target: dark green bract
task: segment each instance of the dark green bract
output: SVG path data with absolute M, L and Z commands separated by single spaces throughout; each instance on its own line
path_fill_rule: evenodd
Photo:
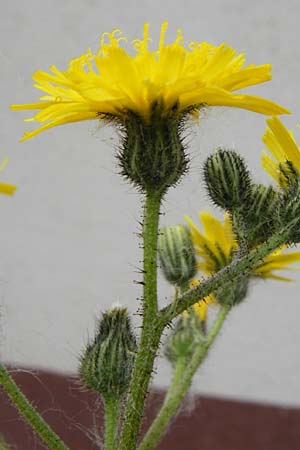
M 184 125 L 184 116 L 174 112 L 174 114 L 163 118 L 155 107 L 152 116 L 148 124 L 140 117 L 130 112 L 123 124 L 123 140 L 118 157 L 121 168 L 121 174 L 143 192 L 151 191 L 165 193 L 169 187 L 176 184 L 187 170 L 188 166 L 188 161 L 183 143 L 182 132 Z

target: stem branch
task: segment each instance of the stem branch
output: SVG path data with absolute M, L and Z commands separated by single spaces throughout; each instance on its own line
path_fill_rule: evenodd
M 117 436 L 120 411 L 120 402 L 119 398 L 111 397 L 105 399 L 105 450 L 115 450 L 116 448 Z
M 175 414 L 184 398 L 192 382 L 193 376 L 205 358 L 210 348 L 219 332 L 230 309 L 230 306 L 223 306 L 220 311 L 216 320 L 207 337 L 205 344 L 198 347 L 188 364 L 185 358 L 181 358 L 177 361 L 174 372 L 173 379 L 160 411 L 159 412 L 137 450 L 153 450 L 159 442 L 171 419 Z
M 44 443 L 46 443 L 51 450 L 68 450 L 68 449 L 63 442 L 39 414 L 33 405 L 32 405 L 19 388 L 3 364 L 0 362 L 0 384 L 9 396 L 12 403 L 40 437 Z

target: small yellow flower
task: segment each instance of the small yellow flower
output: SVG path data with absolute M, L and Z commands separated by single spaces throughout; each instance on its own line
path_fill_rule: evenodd
M 38 102 L 11 106 L 13 110 L 40 110 L 36 115 L 26 121 L 35 121 L 41 124 L 40 128 L 26 133 L 21 140 L 29 139 L 39 133 L 52 127 L 72 122 L 94 119 L 104 119 L 108 116 L 122 120 L 127 116 L 128 112 L 135 113 L 147 123 L 151 116 L 154 106 L 158 107 L 162 116 L 174 111 L 198 114 L 200 108 L 207 106 L 226 106 L 242 108 L 267 115 L 274 115 L 288 113 L 286 109 L 268 100 L 250 95 L 232 93 L 243 88 L 262 83 L 271 79 L 271 64 L 244 66 L 245 53 L 237 54 L 235 50 L 223 43 L 217 47 L 206 42 L 189 42 L 187 49 L 183 44 L 183 37 L 180 29 L 174 42 L 166 45 L 165 38 L 167 22 L 162 23 L 158 47 L 154 50 L 149 49 L 148 44 L 151 39 L 149 35 L 149 24 L 145 24 L 143 38 L 132 41 L 133 52 L 127 52 L 124 47 L 126 40 L 118 29 L 102 35 L 99 49 L 95 54 L 89 49 L 86 54 L 70 61 L 66 71 L 59 70 L 54 65 L 50 67 L 50 72 L 36 71 L 33 77 L 35 87 L 45 93 Z
M 16 186 L 11 184 L 0 182 L 0 193 L 6 195 L 10 195 L 11 197 L 14 193 L 16 189 Z M 8 158 L 6 158 L 1 162 L 0 167 L 0 171 L 2 171 L 5 167 L 8 161 Z
M 185 218 L 190 228 L 193 242 L 196 250 L 196 254 L 200 257 L 198 264 L 198 269 L 209 276 L 226 266 L 231 262 L 233 253 L 237 248 L 237 243 L 232 228 L 231 220 L 228 215 L 225 215 L 223 223 L 211 214 L 208 212 L 204 211 L 199 213 L 199 218 L 202 223 L 204 229 L 204 233 L 201 233 L 200 231 L 191 219 L 187 215 Z
M 214 305 L 218 304 L 213 294 L 211 294 L 193 305 L 194 310 L 199 318 L 200 318 L 200 321 L 204 322 L 207 320 L 208 310 L 209 305 Z M 201 283 L 201 279 L 194 279 L 190 284 L 190 288 L 191 288 L 195 287 Z
M 220 221 L 209 212 L 199 212 L 199 218 L 204 230 L 202 233 L 192 220 L 187 215 L 185 218 L 190 228 L 193 242 L 196 250 L 196 254 L 200 257 L 198 264 L 198 269 L 205 274 L 211 275 L 218 271 L 230 263 L 237 249 L 237 245 L 232 227 L 231 220 L 227 214 L 224 215 L 224 222 Z M 261 265 L 255 269 L 252 276 L 283 281 L 291 281 L 291 278 L 282 277 L 273 272 L 283 270 L 291 270 L 296 269 L 288 266 L 296 262 L 300 262 L 300 252 L 296 252 L 283 253 L 286 247 L 284 245 L 265 258 Z M 207 306 L 211 303 L 216 301 L 212 295 L 205 302 L 200 302 L 196 307 L 196 311 L 204 321 L 207 313 Z M 193 281 L 193 287 L 200 281 Z
M 268 126 L 262 140 L 270 152 L 273 157 L 272 159 L 265 152 L 262 157 L 262 166 L 275 181 L 280 185 L 282 181 L 282 176 L 280 170 L 280 164 L 283 165 L 288 161 L 292 163 L 295 170 L 300 174 L 300 146 L 297 146 L 295 138 L 292 130 L 288 131 L 277 117 L 274 117 L 267 120 Z

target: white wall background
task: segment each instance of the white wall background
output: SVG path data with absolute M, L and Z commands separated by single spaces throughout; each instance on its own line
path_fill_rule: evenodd
M 31 74 L 37 69 L 47 70 L 52 63 L 63 69 L 69 59 L 83 53 L 90 45 L 95 51 L 101 33 L 119 27 L 131 38 L 141 35 L 143 22 L 150 21 L 152 34 L 157 37 L 161 21 L 169 20 L 168 38 L 172 40 L 178 27 L 182 28 L 186 40 L 207 40 L 217 45 L 224 40 L 239 51 L 246 50 L 249 62 L 257 64 L 272 62 L 274 78 L 272 82 L 247 90 L 276 101 L 291 109 L 295 115 L 283 119 L 287 126 L 294 127 L 299 120 L 300 97 L 299 92 L 300 69 L 299 46 L 299 2 L 295 0 L 281 1 L 262 0 L 158 1 L 83 0 L 21 1 L 11 0 L 1 5 L 0 50 L 1 76 L 0 141 L 0 156 L 10 155 L 10 163 L 1 175 L 1 180 L 17 184 L 20 188 L 13 199 L 1 197 L 0 269 L 1 335 L 2 358 L 15 364 L 48 368 L 52 370 L 74 372 L 77 366 L 77 357 L 83 344 L 92 333 L 96 316 L 113 302 L 118 301 L 135 311 L 140 288 L 131 281 L 139 276 L 133 273 L 141 258 L 137 236 L 140 200 L 138 195 L 116 175 L 115 148 L 118 141 L 113 130 L 99 126 L 96 122 L 70 125 L 54 129 L 22 144 L 16 142 L 28 125 L 22 123 L 23 114 L 9 111 L 9 104 L 35 101 L 37 93 L 31 86 Z M 197 391 L 209 394 L 300 406 L 300 323 L 299 281 L 289 285 L 277 282 L 257 282 L 246 302 L 232 313 L 214 349 L 194 384 Z M 267 179 L 260 166 L 261 136 L 265 127 L 264 117 L 247 111 L 218 108 L 210 111 L 202 121 L 190 134 L 193 163 L 191 173 L 176 190 L 172 190 L 164 202 L 164 225 L 183 221 L 183 214 L 187 213 L 195 219 L 198 211 L 209 206 L 201 188 L 200 173 L 202 160 L 219 144 L 239 149 L 247 158 L 259 181 Z M 160 387 L 168 384 L 171 374 L 168 364 L 160 360 L 156 382 Z M 171 296 L 171 289 L 162 282 L 161 298 Z

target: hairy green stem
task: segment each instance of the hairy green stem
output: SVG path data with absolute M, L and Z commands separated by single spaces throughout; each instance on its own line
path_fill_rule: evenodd
M 248 238 L 246 231 L 245 223 L 241 214 L 240 210 L 237 208 L 238 209 L 234 210 L 231 216 L 233 228 L 239 244 L 239 253 L 241 256 L 246 254 L 249 251 Z
M 247 254 L 235 260 L 230 264 L 198 285 L 198 286 L 182 294 L 177 300 L 176 305 L 171 304 L 161 310 L 160 314 L 165 326 L 172 321 L 172 320 L 199 300 L 204 298 L 214 291 L 221 287 L 225 284 L 233 281 L 239 277 L 244 277 L 251 273 L 251 271 L 260 265 L 264 258 L 288 241 L 289 231 L 287 230 L 283 230 L 270 238 L 264 243 L 252 250 Z
M 0 450 L 11 450 L 11 448 L 7 443 L 2 435 L 0 435 Z
M 207 336 L 205 343 L 198 347 L 193 356 L 188 363 L 185 358 L 180 358 L 177 362 L 174 371 L 173 379 L 161 409 L 152 424 L 137 450 L 153 450 L 159 442 L 167 427 L 171 419 L 176 413 L 188 390 L 192 382 L 193 376 L 205 358 L 210 348 L 219 332 L 230 309 L 227 305 L 222 307 L 214 324 Z
M 14 406 L 18 409 L 19 413 L 23 416 L 33 429 L 40 437 L 43 442 L 52 450 L 68 450 L 68 448 L 39 414 L 33 405 L 32 405 L 19 388 L 3 364 L 0 362 L 0 384 L 6 392 Z
M 129 390 L 125 412 L 125 416 L 121 436 L 119 450 L 135 450 L 143 414 L 145 401 L 162 332 L 166 325 L 185 310 L 223 285 L 232 281 L 239 277 L 246 276 L 261 263 L 263 259 L 283 244 L 287 242 L 289 234 L 289 230 L 283 230 L 272 237 L 265 243 L 243 256 L 235 260 L 229 265 L 191 290 L 182 294 L 177 301 L 158 312 L 157 307 L 157 237 L 161 196 L 154 192 L 149 191 L 146 196 L 143 226 L 144 254 L 144 261 L 143 270 L 144 276 L 143 311 L 144 309 L 142 331 L 139 349 L 136 359 Z
M 143 280 L 143 321 L 141 337 L 139 348 L 134 367 L 126 405 L 124 422 L 120 442 L 120 450 L 135 450 L 144 409 L 145 401 L 153 369 L 154 362 L 158 349 L 163 328 L 162 320 L 158 319 L 157 306 L 157 243 L 160 205 L 162 196 L 155 192 L 149 191 L 146 196 L 146 200 L 144 209 L 143 232 L 144 253 L 143 268 L 144 279 Z
M 120 403 L 120 399 L 115 397 L 110 396 L 110 397 L 105 398 L 105 450 L 116 450 L 117 439 L 118 433 L 118 426 L 119 422 L 121 405 Z

